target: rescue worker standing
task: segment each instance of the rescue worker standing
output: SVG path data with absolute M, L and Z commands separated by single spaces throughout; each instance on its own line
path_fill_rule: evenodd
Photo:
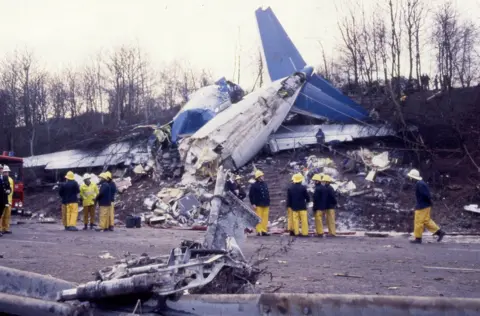
M 415 193 L 416 197 L 416 201 L 414 221 L 414 235 L 415 239 L 411 241 L 411 243 L 422 244 L 422 237 L 425 227 L 434 235 L 438 236 L 437 240 L 439 243 L 443 239 L 446 234 L 443 230 L 441 230 L 438 226 L 431 218 L 431 212 L 432 204 L 430 191 L 427 185 L 423 180 L 418 170 L 413 169 L 406 175 L 412 180 L 416 181 L 416 191 Z
M 241 176 L 237 175 L 232 179 L 229 179 L 226 183 L 226 188 L 229 192 L 230 191 L 241 200 L 245 200 L 244 199 L 246 196 L 246 194 L 244 190 L 241 185 L 240 181 L 242 178 Z
M 0 233 L 5 234 L 11 234 L 10 227 L 10 221 L 11 215 L 12 203 L 14 188 L 14 183 L 13 179 L 9 176 L 10 169 L 6 164 L 3 169 L 3 180 L 8 182 L 10 188 L 10 192 L 8 195 L 8 205 L 5 206 L 3 214 L 1 217 L 0 228 Z
M 261 221 L 256 227 L 257 235 L 260 236 L 269 236 L 268 229 L 269 208 L 270 204 L 270 199 L 268 187 L 264 180 L 264 173 L 260 170 L 255 170 L 255 182 L 251 185 L 249 193 L 249 198 L 250 202 L 255 210 L 256 214 L 260 217 Z
M 66 209 L 65 197 L 63 193 L 63 185 L 64 187 L 65 183 L 60 183 L 59 186 L 59 192 L 58 192 L 61 199 L 61 211 L 62 223 L 65 229 L 66 230 L 67 230 Z
M 66 230 L 71 231 L 78 231 L 76 226 L 78 217 L 78 196 L 80 192 L 79 184 L 75 180 L 74 175 L 72 171 L 68 171 L 65 177 L 67 180 L 65 184 L 61 187 L 62 193 L 60 194 L 63 198 L 65 203 L 66 215 Z
M 110 213 L 112 201 L 111 194 L 111 188 L 108 182 L 108 177 L 106 173 L 102 173 L 99 175 L 100 181 L 100 185 L 99 192 L 96 198 L 96 202 L 98 202 L 100 210 L 99 211 L 99 227 L 98 231 L 102 231 L 106 232 L 109 231 L 110 225 Z
M 319 174 L 315 174 L 312 178 L 315 184 L 315 188 L 313 198 L 313 209 L 315 221 L 316 233 L 317 237 L 323 237 L 324 235 L 322 206 L 323 202 L 323 197 L 326 193 L 326 189 L 322 183 L 322 179 L 323 175 Z
M 336 237 L 335 210 L 337 203 L 334 190 L 330 183 L 334 182 L 332 178 L 328 175 L 323 175 L 321 179 L 322 187 L 324 188 L 320 188 L 321 192 L 320 200 L 317 203 L 317 208 L 321 211 L 317 211 L 316 216 L 316 223 L 318 217 L 319 228 L 318 226 L 317 234 L 322 233 L 323 235 L 323 229 L 322 218 L 325 213 L 328 230 L 329 232 L 327 236 L 330 237 Z
M 293 184 L 289 187 L 287 195 L 287 205 L 289 205 L 292 211 L 292 220 L 293 218 L 292 229 L 295 236 L 299 236 L 299 221 L 301 222 L 301 226 L 300 237 L 308 237 L 308 231 L 309 227 L 308 224 L 307 203 L 310 202 L 310 198 L 306 188 L 302 183 L 304 179 L 303 175 L 298 173 L 293 175 L 292 180 Z
M 293 212 L 291 206 L 291 204 L 288 198 L 288 188 L 287 190 L 287 197 L 286 201 L 287 213 L 287 231 L 289 232 L 290 236 L 294 236 L 293 223 Z M 292 183 L 293 185 L 293 180 Z
M 87 172 L 83 177 L 84 183 L 80 187 L 80 196 L 82 200 L 84 217 L 83 217 L 84 226 L 83 230 L 87 230 L 89 223 L 90 225 L 90 229 L 93 229 L 95 220 L 95 200 L 99 192 L 98 187 L 95 183 L 91 182 L 91 176 Z
M 112 179 L 112 174 L 108 171 L 104 173 L 106 174 L 108 183 L 110 187 L 111 204 L 110 208 L 109 217 L 110 215 L 109 222 L 109 230 L 112 231 L 114 230 L 114 203 L 115 195 L 117 191 L 116 185 Z
M 8 178 L 4 177 L 3 174 L 3 167 L 4 166 L 0 165 L 0 218 L 4 219 L 3 218 L 3 214 L 6 207 L 8 207 L 8 197 L 12 190 L 9 183 Z M 0 236 L 1 238 L 2 234 L 0 231 Z

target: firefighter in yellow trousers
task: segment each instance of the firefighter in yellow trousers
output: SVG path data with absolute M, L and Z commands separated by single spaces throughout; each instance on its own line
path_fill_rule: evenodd
M 3 169 L 3 175 L 4 179 L 8 179 L 8 180 L 10 187 L 10 192 L 8 195 L 8 205 L 5 206 L 3 214 L 1 217 L 0 226 L 0 233 L 5 234 L 11 234 L 10 227 L 11 212 L 14 187 L 14 183 L 13 179 L 9 176 L 10 169 L 6 164 Z
M 304 179 L 303 175 L 298 173 L 292 176 L 292 180 L 293 184 L 288 188 L 287 199 L 287 204 L 290 208 L 292 212 L 292 228 L 294 236 L 308 237 L 308 230 L 309 228 L 308 223 L 307 204 L 310 200 L 310 198 L 306 188 L 302 183 Z M 299 226 L 301 222 L 301 229 L 299 232 Z
M 87 230 L 89 223 L 90 225 L 90 229 L 93 229 L 95 220 L 95 200 L 99 192 L 98 187 L 95 183 L 91 182 L 91 176 L 87 172 L 83 177 L 84 184 L 80 185 L 80 196 L 82 200 L 83 207 L 84 219 L 83 217 L 84 226 L 83 230 Z
M 98 202 L 100 210 L 99 213 L 99 226 L 98 231 L 102 231 L 106 232 L 109 231 L 110 225 L 110 220 L 111 200 L 111 190 L 110 186 L 108 182 L 108 176 L 106 173 L 102 173 L 99 175 L 100 181 L 100 185 L 99 192 L 96 198 L 96 202 Z
M 430 191 L 427 185 L 423 180 L 418 170 L 413 169 L 406 175 L 412 180 L 416 181 L 416 193 L 416 201 L 414 223 L 414 235 L 415 239 L 411 241 L 411 243 L 420 244 L 422 243 L 422 237 L 425 227 L 436 236 L 438 236 L 437 240 L 439 243 L 443 239 L 446 234 L 443 230 L 441 230 L 435 222 L 431 218 L 431 212 L 432 204 Z
M 72 171 L 68 171 L 65 177 L 67 181 L 60 187 L 60 191 L 59 193 L 62 198 L 62 203 L 64 203 L 66 212 L 66 223 L 65 223 L 67 231 L 79 231 L 76 227 L 78 216 L 78 198 L 80 191 L 79 186 L 75 179 L 74 175 Z
M 107 181 L 110 187 L 111 204 L 109 212 L 109 224 L 110 222 L 109 230 L 112 231 L 114 230 L 114 205 L 115 195 L 117 191 L 117 189 L 115 183 L 112 178 L 112 174 L 108 171 L 104 173 L 107 177 Z
M 269 208 L 270 204 L 270 197 L 268 187 L 264 180 L 264 173 L 259 170 L 255 170 L 255 181 L 250 188 L 249 195 L 250 202 L 255 210 L 256 214 L 260 217 L 261 221 L 256 227 L 256 231 L 258 236 L 269 236 L 268 229 Z
M 334 190 L 330 185 L 333 181 L 331 177 L 327 175 L 316 174 L 312 179 L 316 184 L 314 195 L 314 207 L 315 219 L 316 233 L 318 237 L 323 237 L 324 233 L 323 224 L 323 216 L 325 213 L 327 225 L 329 233 L 328 234 L 329 237 L 336 237 L 335 213 L 335 209 L 337 203 Z

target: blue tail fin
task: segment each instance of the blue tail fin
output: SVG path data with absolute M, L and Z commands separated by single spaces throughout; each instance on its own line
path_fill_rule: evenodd
M 345 95 L 320 76 L 314 73 L 305 85 L 296 101 L 292 110 L 302 114 L 325 119 L 332 121 L 349 123 L 367 119 L 368 115 L 367 111 L 361 106 Z M 270 79 L 274 81 L 288 76 L 296 71 L 300 71 L 306 67 L 306 63 L 276 17 L 271 8 L 263 9 L 259 8 L 255 12 L 263 49 L 263 53 Z
M 256 17 L 263 48 L 264 56 L 270 78 L 273 81 L 289 76 L 296 71 L 302 70 L 306 65 L 304 60 L 276 17 L 270 7 L 264 10 L 260 8 L 256 10 Z

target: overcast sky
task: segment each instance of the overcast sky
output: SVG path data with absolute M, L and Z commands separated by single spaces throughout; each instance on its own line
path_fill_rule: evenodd
M 229 79 L 233 73 L 235 49 L 238 44 L 241 48 L 242 84 L 251 85 L 255 51 L 259 44 L 254 12 L 259 7 L 270 6 L 307 62 L 315 65 L 319 63 L 321 50 L 317 40 L 321 40 L 328 53 L 335 53 L 335 45 L 340 39 L 336 24 L 338 16 L 334 1 L 330 0 L 272 1 L 245 0 L 35 0 L 0 0 L 0 57 L 17 49 L 30 48 L 47 69 L 56 70 L 69 65 L 74 66 L 87 62 L 90 56 L 101 49 L 110 49 L 123 44 L 138 44 L 148 55 L 153 63 L 159 66 L 163 63 L 178 60 L 189 63 L 196 68 L 209 68 L 216 77 L 225 76 Z M 480 17 L 480 0 L 456 0 L 457 4 L 462 13 L 478 21 Z M 434 7 L 444 0 L 426 0 L 430 7 Z M 374 0 L 363 0 L 368 8 Z

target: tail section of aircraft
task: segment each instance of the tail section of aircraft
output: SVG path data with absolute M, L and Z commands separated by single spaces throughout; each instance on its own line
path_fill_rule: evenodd
M 309 78 L 299 95 L 291 111 L 318 118 L 321 118 L 336 122 L 349 123 L 367 120 L 368 114 L 365 109 L 333 86 L 326 80 L 317 74 L 313 73 Z M 263 50 L 263 55 L 271 82 L 286 77 L 297 71 L 302 71 L 307 65 L 303 58 L 273 12 L 271 8 L 264 9 L 258 8 L 255 13 Z

